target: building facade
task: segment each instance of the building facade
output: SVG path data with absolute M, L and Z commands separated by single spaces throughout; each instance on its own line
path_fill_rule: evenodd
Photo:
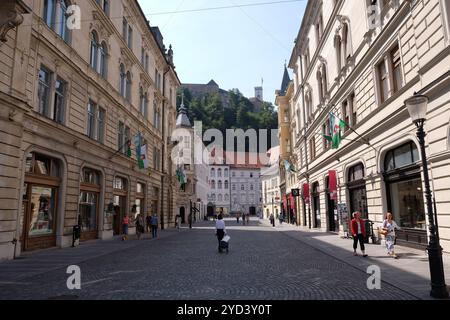
M 423 175 L 416 129 L 403 102 L 415 92 L 429 96 L 428 113 L 425 128 L 427 132 L 426 147 L 443 251 L 450 252 L 450 181 L 448 175 L 450 171 L 450 72 L 450 7 L 447 0 L 400 1 L 372 1 L 324 0 L 309 1 L 289 64 L 294 73 L 293 96 L 289 103 L 290 116 L 297 124 L 291 127 L 291 137 L 295 136 L 293 152 L 297 159 L 297 187 L 302 189 L 302 199 L 297 205 L 301 224 L 324 231 L 341 232 L 346 231 L 350 213 L 356 211 L 377 224 L 382 222 L 386 212 L 392 212 L 397 223 L 403 230 L 398 232 L 398 244 L 423 248 L 427 243 L 428 218 L 425 206 Z M 343 139 L 336 149 L 325 136 L 333 133 L 330 123 L 330 113 L 346 123 L 342 130 Z
M 262 213 L 262 207 L 261 176 L 261 166 L 256 165 L 236 164 L 230 166 L 231 178 L 230 177 L 231 187 L 231 213 L 243 213 L 255 216 L 260 216 Z
M 263 213 L 263 219 L 269 219 L 272 213 L 276 219 L 281 213 L 281 193 L 280 188 L 279 165 L 279 151 L 280 147 L 279 146 L 271 148 L 268 152 L 270 155 L 270 161 L 266 167 L 261 168 L 262 199 Z
M 230 201 L 230 192 L 231 188 L 230 181 L 230 168 L 227 164 L 220 165 L 221 161 L 216 161 L 214 158 L 214 162 L 209 167 L 209 198 L 209 202 L 213 204 L 216 210 L 216 214 L 221 213 L 226 216 L 230 215 L 231 210 Z
M 133 218 L 138 214 L 158 214 L 162 229 L 170 222 L 171 174 L 169 163 L 167 138 L 175 127 L 175 93 L 180 83 L 174 69 L 172 49 L 166 50 L 158 29 L 150 26 L 137 1 L 131 0 L 114 1 L 98 0 L 77 2 L 81 15 L 80 27 L 71 30 L 66 23 L 70 16 L 70 1 L 59 0 L 37 1 L 6 0 L 0 4 L 0 12 L 12 20 L 0 26 L 4 37 L 0 46 L 0 68 L 3 75 L 0 81 L 0 259 L 10 259 L 25 251 L 50 247 L 63 247 L 72 245 L 73 226 L 81 225 L 81 240 L 106 239 L 122 233 L 121 220 L 126 213 Z M 134 233 L 133 222 L 130 231 Z

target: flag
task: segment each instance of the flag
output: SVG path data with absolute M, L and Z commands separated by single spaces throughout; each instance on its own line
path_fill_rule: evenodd
M 295 173 L 297 172 L 292 164 L 287 160 L 285 160 L 285 163 L 284 161 L 286 171 L 289 172 Z
M 331 133 L 331 140 L 328 138 L 326 138 L 332 142 L 332 149 L 338 149 L 340 144 L 342 140 L 342 130 L 344 130 L 346 126 L 346 123 L 333 114 L 331 112 L 330 115 L 330 128 L 332 132 Z
M 127 155 L 130 159 L 132 156 L 131 146 L 131 142 L 129 139 L 127 142 Z
M 178 181 L 180 184 L 180 186 L 184 186 L 186 183 L 186 176 L 181 166 L 178 166 L 177 171 L 176 169 L 176 174 Z
M 329 185 L 328 187 L 330 195 L 330 199 L 336 201 L 337 199 L 337 172 L 334 170 L 330 170 L 329 173 Z

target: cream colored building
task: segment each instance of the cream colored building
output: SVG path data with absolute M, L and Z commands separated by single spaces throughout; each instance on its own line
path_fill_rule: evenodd
M 268 155 L 270 155 L 270 160 L 266 167 L 261 168 L 262 199 L 263 205 L 263 219 L 269 219 L 272 213 L 276 219 L 281 213 L 281 193 L 280 188 L 279 165 L 279 154 L 280 146 L 271 148 L 268 152 Z
M 65 0 L 7 0 L 0 3 L 0 34 L 3 38 L 0 50 L 0 259 L 10 259 L 24 251 L 50 247 L 66 247 L 72 244 L 72 227 L 80 223 L 82 227 L 81 240 L 98 238 L 105 239 L 121 234 L 121 220 L 125 213 L 134 217 L 137 213 L 158 214 L 161 227 L 167 227 L 174 219 L 171 213 L 171 169 L 167 139 L 175 125 L 176 112 L 175 101 L 176 90 L 180 83 L 173 64 L 173 50 L 165 48 L 158 28 L 151 27 L 136 0 L 111 1 L 103 0 L 76 1 L 81 14 L 80 28 L 70 30 L 65 23 L 71 18 L 70 5 L 76 3 Z M 148 150 L 140 149 L 149 168 L 138 167 L 136 135 L 141 132 L 141 145 L 146 145 Z M 129 232 L 134 233 L 133 221 Z
M 450 252 L 450 71 L 450 6 L 447 0 L 375 1 L 375 7 L 369 7 L 373 1 L 326 0 L 318 1 L 309 1 L 289 64 L 294 73 L 293 116 L 299 119 L 293 133 L 297 138 L 294 152 L 297 156 L 299 187 L 309 186 L 310 201 L 298 203 L 301 223 L 325 231 L 343 232 L 349 221 L 335 209 L 346 207 L 348 212 L 361 211 L 364 217 L 378 223 L 382 221 L 385 213 L 391 210 L 396 221 L 403 229 L 398 235 L 398 244 L 423 247 L 427 244 L 428 219 L 426 214 L 419 146 L 415 128 L 403 102 L 415 92 L 429 96 L 427 120 L 425 124 L 427 152 L 436 204 L 441 244 L 446 252 Z M 343 141 L 336 151 L 322 135 L 330 131 L 328 121 L 330 111 L 347 122 L 360 136 L 346 127 Z M 336 171 L 338 180 L 337 201 L 332 200 L 328 184 L 330 171 Z

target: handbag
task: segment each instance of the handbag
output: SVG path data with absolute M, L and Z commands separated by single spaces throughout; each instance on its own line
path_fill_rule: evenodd
M 388 230 L 384 228 L 380 229 L 379 233 L 382 235 L 386 236 L 388 234 Z

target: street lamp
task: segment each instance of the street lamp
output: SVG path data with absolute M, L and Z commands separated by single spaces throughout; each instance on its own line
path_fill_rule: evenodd
M 424 125 L 427 113 L 427 106 L 429 99 L 426 95 L 420 95 L 415 93 L 414 96 L 406 100 L 405 103 L 410 116 L 417 129 L 417 135 L 420 145 L 425 187 L 425 193 L 427 205 L 427 209 L 429 224 L 429 243 L 427 247 L 431 279 L 431 290 L 430 295 L 435 298 L 447 299 L 450 297 L 446 287 L 443 265 L 442 252 L 436 226 L 434 219 L 432 197 L 429 178 L 428 167 L 425 148 L 425 138 L 426 134 L 424 130 Z

